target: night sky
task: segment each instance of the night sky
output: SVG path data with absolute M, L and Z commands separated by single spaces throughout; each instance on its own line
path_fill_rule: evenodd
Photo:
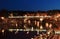
M 14 10 L 26 10 L 30 11 L 43 10 L 51 10 L 56 9 L 60 9 L 60 0 L 0 0 L 0 11 L 1 9 Z

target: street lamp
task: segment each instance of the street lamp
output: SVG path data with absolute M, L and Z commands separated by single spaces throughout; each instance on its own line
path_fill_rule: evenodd
M 43 18 L 40 18 L 41 24 L 40 28 L 42 29 L 43 28 L 42 25 Z

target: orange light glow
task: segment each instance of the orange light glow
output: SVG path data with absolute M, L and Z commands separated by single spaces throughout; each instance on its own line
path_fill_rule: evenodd
M 49 25 L 48 23 L 45 24 L 47 28 Z
M 4 29 L 3 28 L 2 33 L 4 33 Z
M 40 21 L 43 21 L 43 18 L 40 18 Z
M 37 25 L 39 28 L 39 21 L 37 21 Z
M 6 19 L 3 17 L 1 17 L 1 19 Z
M 41 24 L 40 29 L 43 29 L 43 26 Z
M 50 24 L 49 27 L 50 29 L 52 26 L 52 24 Z

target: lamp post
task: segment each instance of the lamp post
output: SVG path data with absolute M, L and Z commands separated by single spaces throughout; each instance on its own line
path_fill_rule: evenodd
M 43 29 L 42 23 L 43 19 L 44 18 L 40 18 L 41 24 L 41 26 L 39 26 L 39 29 Z M 38 29 L 37 34 L 39 34 L 39 30 Z
M 40 18 L 41 24 L 40 29 L 43 29 L 42 23 L 43 19 L 44 18 Z

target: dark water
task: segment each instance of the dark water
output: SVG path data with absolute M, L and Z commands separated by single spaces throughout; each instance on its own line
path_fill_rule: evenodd
M 23 32 L 25 31 L 19 31 L 19 32 L 15 34 L 15 31 L 11 32 L 9 31 L 5 31 L 4 34 L 0 32 L 0 39 L 30 39 L 36 35 L 37 35 L 37 32 L 35 31 L 32 32 L 31 30 L 27 35 L 27 31 Z

